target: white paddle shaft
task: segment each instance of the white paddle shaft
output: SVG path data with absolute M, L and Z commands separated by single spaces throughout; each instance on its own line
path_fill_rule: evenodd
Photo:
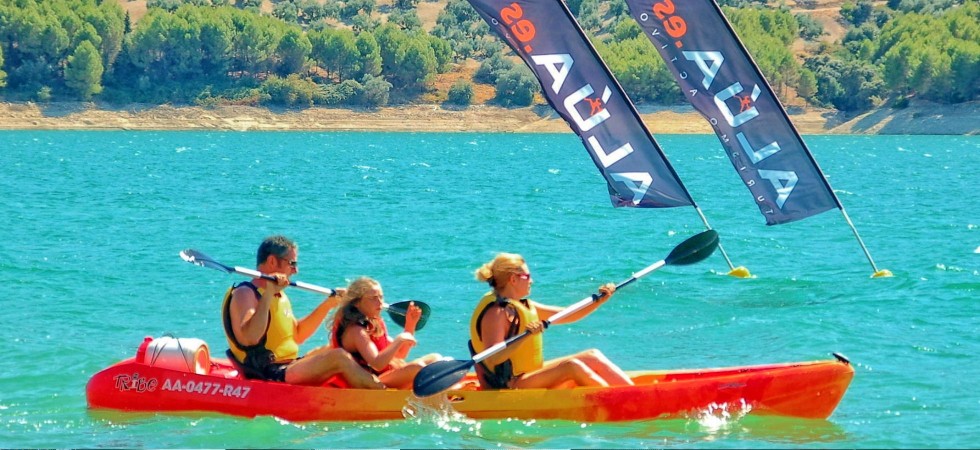
M 553 323 L 578 312 L 594 302 L 600 297 L 597 296 L 589 296 L 563 309 L 549 318 L 546 323 Z M 530 333 L 526 331 L 515 338 L 510 339 L 498 343 L 473 356 L 473 362 L 479 362 L 501 351 L 509 345 L 517 342 Z M 629 279 L 618 284 L 616 288 L 619 289 L 656 270 L 662 267 L 666 264 L 666 260 L 660 260 L 635 273 Z

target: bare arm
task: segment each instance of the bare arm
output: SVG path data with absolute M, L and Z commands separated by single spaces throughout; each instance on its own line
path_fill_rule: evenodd
M 361 326 L 350 326 L 345 331 L 343 337 L 343 343 L 344 349 L 352 353 L 356 352 L 360 354 L 362 359 L 371 367 L 377 371 L 382 370 L 388 366 L 396 356 L 396 352 L 405 344 L 410 342 L 414 345 L 414 340 L 407 340 L 403 337 L 408 333 L 402 333 L 383 351 L 379 352 L 376 346 L 367 333 L 366 329 Z
M 261 297 L 256 297 L 255 293 L 251 288 L 242 286 L 234 290 L 229 306 L 232 330 L 237 341 L 241 344 L 247 346 L 256 345 L 263 337 L 269 324 L 269 316 L 270 306 L 276 295 L 282 290 L 283 286 L 288 284 L 288 277 L 277 275 L 278 283 L 268 282 Z
M 596 310 L 612 296 L 616 289 L 614 284 L 609 283 L 599 287 L 601 296 L 598 300 L 586 306 L 579 311 L 552 323 L 555 324 L 565 324 L 574 322 L 587 316 Z M 539 316 L 543 320 L 547 320 L 565 308 L 533 302 L 538 312 Z
M 296 330 L 294 334 L 294 338 L 297 344 L 301 344 L 313 335 L 332 309 L 334 309 L 340 302 L 340 294 L 336 294 L 325 299 L 308 315 L 297 322 Z
M 421 317 L 421 309 L 412 302 L 410 302 L 408 309 L 407 307 L 404 332 L 414 336 L 416 330 L 417 324 Z M 412 346 L 408 345 L 400 345 L 398 350 L 395 356 L 396 358 L 405 359 L 410 351 Z

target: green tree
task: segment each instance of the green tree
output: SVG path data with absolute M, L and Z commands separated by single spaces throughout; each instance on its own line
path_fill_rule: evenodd
M 99 36 L 99 41 L 92 40 L 93 44 L 97 44 L 99 51 L 102 56 L 105 67 L 109 68 L 114 64 L 121 50 L 123 40 L 126 30 L 126 21 L 128 16 L 117 2 L 102 2 L 96 6 L 87 7 L 79 9 L 78 13 L 83 20 L 92 26 Z
M 420 0 L 394 0 L 394 6 L 399 9 L 404 10 L 411 10 L 415 9 Z
M 399 27 L 404 30 L 414 30 L 422 28 L 421 20 L 415 10 L 396 10 L 389 14 L 388 18 L 388 22 L 398 26 Z
M 920 97 L 940 102 L 956 102 L 976 99 L 980 91 L 976 74 L 980 69 L 976 62 L 980 57 L 980 2 L 973 1 L 964 3 L 962 7 L 947 9 L 939 13 L 910 13 L 898 16 L 883 27 L 874 53 L 875 61 L 882 67 L 885 83 L 889 89 L 900 94 L 914 93 Z
M 297 27 L 293 26 L 288 28 L 279 42 L 277 52 L 280 59 L 278 73 L 283 76 L 302 71 L 311 52 L 312 46 L 310 41 L 307 36 Z
M 63 78 L 61 71 L 63 59 L 67 54 L 70 42 L 68 33 L 57 18 L 47 14 L 33 2 L 26 2 L 23 6 L 2 2 L 0 6 L 0 44 L 3 48 L 6 66 L 8 89 L 37 93 L 42 86 L 49 86 L 52 82 L 59 83 Z
M 376 7 L 376 0 L 346 0 L 340 10 L 340 18 L 345 21 L 349 21 L 359 14 L 363 14 L 370 15 Z
M 360 56 L 360 70 L 357 75 L 359 79 L 365 75 L 377 76 L 381 74 L 382 68 L 382 59 L 379 45 L 373 34 L 369 32 L 362 32 L 357 34 L 355 41 L 355 45 Z
M 965 40 L 953 44 L 949 47 L 950 55 L 950 73 L 949 82 L 952 87 L 949 93 L 949 100 L 956 102 L 975 100 L 980 96 L 980 44 L 976 41 L 970 42 Z
M 797 95 L 808 102 L 812 102 L 813 99 L 817 92 L 817 85 L 816 78 L 813 72 L 807 69 L 802 69 L 800 73 L 799 80 L 797 86 Z
M 603 55 L 608 66 L 633 101 L 637 103 L 662 103 L 673 104 L 683 101 L 683 97 L 677 84 L 669 70 L 656 50 L 649 42 L 645 36 L 639 36 L 629 40 L 619 41 L 613 41 L 606 44 L 596 44 L 597 50 Z
M 234 36 L 228 15 L 222 11 L 212 14 L 201 14 L 198 20 L 199 22 L 201 53 L 201 70 L 207 80 L 219 82 L 226 80 L 231 63 L 231 54 Z
M 329 76 L 335 76 L 338 81 L 342 81 L 355 78 L 362 70 L 361 55 L 357 47 L 355 37 L 352 31 L 344 29 L 326 29 L 310 33 L 310 39 L 312 46 L 311 56 Z
M 398 50 L 408 38 L 407 34 L 402 30 L 392 24 L 386 24 L 373 31 L 376 41 L 379 46 L 379 50 L 382 60 L 382 73 L 387 77 L 398 70 L 397 59 L 397 54 Z
M 398 69 L 396 73 L 386 73 L 386 79 L 403 92 L 409 95 L 417 94 L 422 92 L 431 78 L 436 72 L 438 64 L 435 54 L 426 34 L 418 34 L 403 41 L 395 53 L 395 59 Z
M 440 73 L 444 73 L 448 71 L 453 60 L 453 49 L 448 41 L 435 36 L 428 35 L 426 34 L 425 36 L 436 60 L 436 70 Z
M 791 45 L 800 32 L 797 20 L 789 12 L 777 10 L 766 10 L 755 8 L 745 9 L 726 9 L 733 26 L 749 51 L 759 68 L 778 94 L 782 94 L 786 86 L 795 82 L 801 66 L 791 51 Z
M 275 19 L 244 11 L 232 9 L 231 22 L 234 35 L 231 56 L 231 70 L 254 76 L 268 72 L 274 62 L 273 57 L 282 33 L 282 23 Z
M 200 56 L 193 53 L 193 40 L 200 34 L 194 32 L 191 23 L 163 9 L 152 9 L 141 21 L 139 26 L 131 35 L 128 55 L 132 63 L 146 78 L 147 82 L 159 86 L 173 84 L 175 81 L 194 77 L 200 75 Z
M 800 37 L 807 40 L 815 40 L 824 34 L 824 25 L 812 17 L 810 14 L 797 14 L 796 17 L 800 31 L 799 32 Z
M 823 55 L 807 59 L 806 68 L 812 71 L 816 77 L 817 87 L 816 99 L 823 104 L 829 104 L 842 111 L 858 111 L 867 109 L 877 103 L 884 92 L 884 84 L 874 66 L 864 61 L 846 60 Z
M 82 41 L 71 56 L 67 58 L 65 70 L 65 83 L 72 93 L 84 100 L 90 100 L 94 94 L 99 94 L 102 90 L 101 78 L 104 70 L 101 57 L 95 46 L 89 41 Z
M 296 4 L 290 1 L 276 3 L 273 7 L 272 15 L 286 22 L 295 23 L 298 21 L 299 15 L 299 9 Z
M 338 78 L 342 81 L 346 79 L 355 79 L 362 69 L 361 56 L 356 44 L 356 39 L 354 33 L 348 30 L 336 30 L 329 41 L 330 54 L 332 57 L 331 63 Z
M 846 2 L 841 6 L 840 13 L 845 20 L 855 26 L 859 26 L 863 24 L 872 17 L 873 7 L 871 0 L 858 0 L 855 2 Z
M 616 41 L 624 41 L 633 39 L 642 36 L 643 34 L 642 28 L 638 25 L 636 21 L 631 18 L 625 18 L 622 20 L 617 21 L 611 34 L 611 40 Z
M 516 65 L 512 60 L 498 53 L 490 57 L 483 60 L 474 75 L 474 80 L 480 83 L 491 84 L 495 84 L 500 74 L 506 71 L 514 69 Z
M 317 0 L 302 0 L 299 4 L 300 13 L 303 19 L 306 23 L 316 23 L 330 16 L 327 5 L 321 5 Z

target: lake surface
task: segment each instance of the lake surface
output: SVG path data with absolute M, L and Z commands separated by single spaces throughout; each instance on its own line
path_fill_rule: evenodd
M 625 288 L 587 320 L 551 328 L 545 335 L 547 358 L 595 346 L 625 369 L 693 368 L 828 359 L 833 351 L 848 355 L 857 371 L 851 387 L 829 421 L 797 420 L 747 416 L 725 420 L 697 418 L 610 424 L 512 420 L 476 421 L 428 417 L 403 421 L 291 423 L 268 417 L 251 420 L 212 415 L 128 414 L 87 410 L 84 385 L 93 373 L 132 354 L 145 335 L 203 338 L 217 355 L 225 348 L 219 313 L 221 295 L 238 277 L 186 264 L 177 252 L 194 247 L 229 265 L 253 266 L 255 248 L 266 235 L 284 233 L 300 242 L 300 281 L 337 287 L 362 274 L 382 281 L 389 302 L 412 298 L 427 301 L 434 310 L 413 354 L 436 352 L 465 359 L 470 311 L 486 286 L 473 280 L 473 270 L 502 250 L 524 254 L 535 276 L 532 299 L 565 306 L 590 294 L 600 283 L 623 281 L 704 227 L 693 208 L 621 210 L 610 206 L 605 185 L 578 138 L 571 134 L 463 134 L 0 131 L 0 189 L 6 205 L 0 236 L 0 275 L 5 281 L 0 339 L 10 350 L 0 363 L 0 447 L 456 447 L 967 448 L 980 440 L 980 217 L 980 136 L 814 136 L 806 139 L 879 267 L 894 271 L 895 278 L 870 279 L 871 267 L 839 210 L 769 228 L 714 136 L 657 136 L 667 155 L 716 230 L 734 264 L 748 267 L 755 279 L 729 278 L 726 261 L 718 254 L 697 265 L 664 268 Z M 291 294 L 297 315 L 306 315 L 320 298 L 297 290 Z M 322 328 L 303 349 L 326 342 Z

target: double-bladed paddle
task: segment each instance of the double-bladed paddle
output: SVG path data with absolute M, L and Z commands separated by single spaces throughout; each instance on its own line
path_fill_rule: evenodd
M 215 269 L 227 273 L 236 273 L 256 278 L 261 278 L 266 280 L 275 281 L 274 277 L 255 270 L 237 266 L 232 267 L 218 262 L 207 255 L 193 249 L 186 249 L 180 252 L 180 257 L 185 261 L 200 266 Z M 416 326 L 416 330 L 422 330 L 430 314 L 431 308 L 426 303 L 416 300 L 408 300 L 383 306 L 395 322 L 400 326 L 405 326 L 405 316 L 411 302 L 421 309 L 422 314 Z M 305 290 L 328 296 L 332 296 L 337 292 L 333 289 L 319 286 L 299 281 L 291 281 L 289 285 Z
M 413 393 L 419 397 L 431 396 L 448 389 L 462 379 L 478 362 L 482 361 L 529 336 L 530 330 L 496 344 L 475 355 L 469 361 L 455 360 L 438 361 L 423 368 L 413 380 Z M 674 248 L 666 258 L 644 268 L 616 286 L 617 290 L 666 265 L 689 265 L 700 261 L 711 255 L 718 246 L 719 242 L 718 232 L 712 230 L 707 230 L 689 238 Z M 600 294 L 593 294 L 562 310 L 543 322 L 546 330 L 549 324 L 579 311 L 600 298 Z

